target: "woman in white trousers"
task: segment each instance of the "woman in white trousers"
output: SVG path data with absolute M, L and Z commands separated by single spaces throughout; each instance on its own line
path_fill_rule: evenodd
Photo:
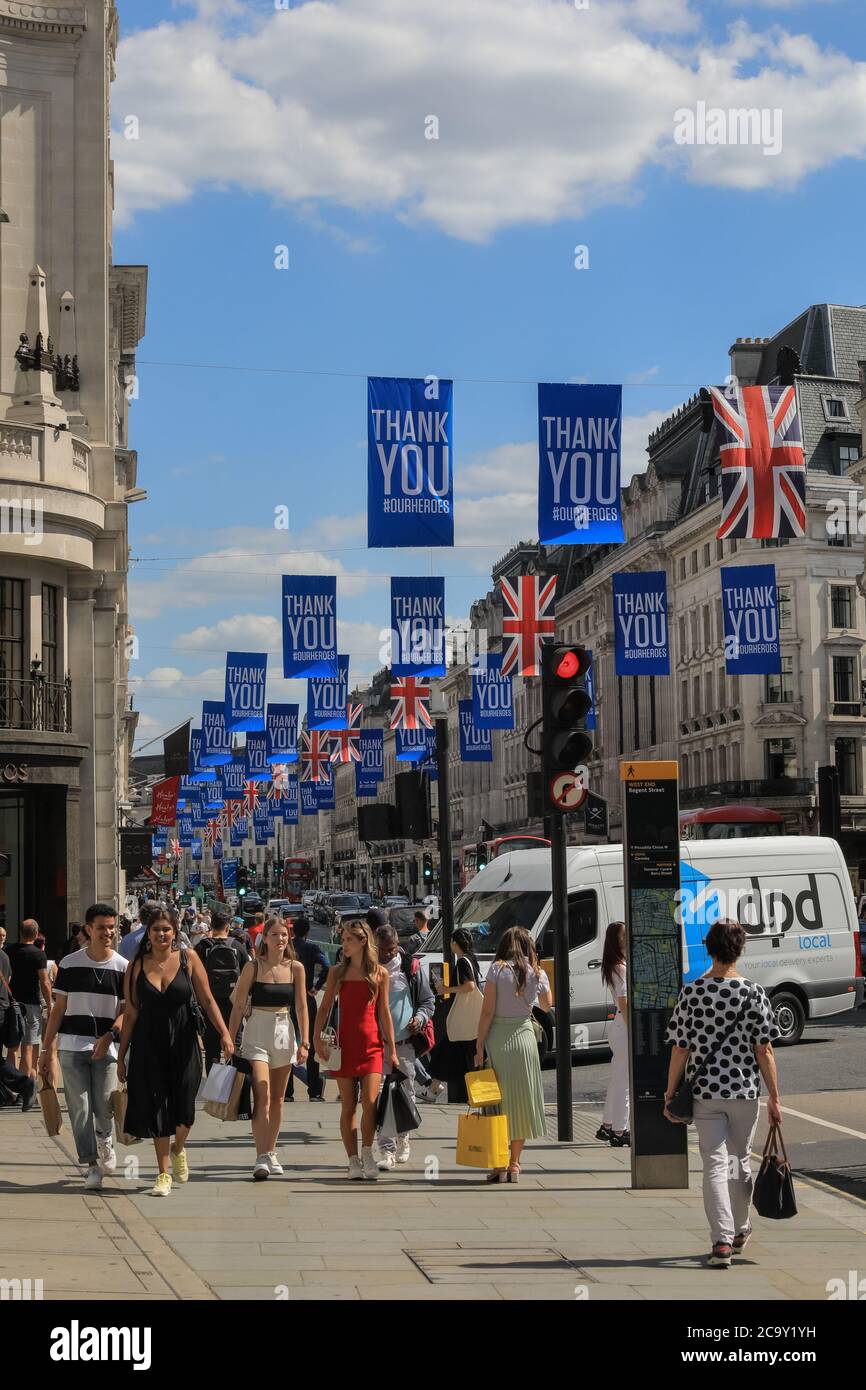
M 602 1121 L 596 1137 L 614 1147 L 629 1146 L 629 1077 L 625 942 L 625 923 L 613 922 L 607 927 L 601 969 L 604 983 L 611 997 L 616 1013 L 609 1026 L 608 1035 L 612 1051 L 611 1075 L 608 1085 Z

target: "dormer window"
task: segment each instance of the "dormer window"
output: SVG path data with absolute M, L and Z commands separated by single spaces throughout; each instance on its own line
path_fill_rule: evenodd
M 825 419 L 829 422 L 847 421 L 849 417 L 847 400 L 843 397 L 821 395 Z

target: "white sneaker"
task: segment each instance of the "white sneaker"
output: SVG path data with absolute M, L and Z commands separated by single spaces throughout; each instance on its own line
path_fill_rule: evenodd
M 361 1161 L 357 1155 L 353 1155 L 349 1157 L 348 1168 L 348 1180 L 363 1180 L 365 1174 Z
M 389 1151 L 383 1151 L 382 1157 L 377 1166 L 380 1171 L 388 1171 L 393 1170 L 396 1166 L 396 1158 L 394 1154 Z
M 98 1165 L 90 1165 L 85 1178 L 84 1186 L 86 1190 L 92 1191 L 101 1189 L 102 1185 L 102 1173 Z
M 258 1181 L 266 1179 L 270 1176 L 271 1171 L 269 1155 L 265 1154 L 257 1157 L 253 1170 L 253 1178 Z
M 103 1173 L 113 1173 L 117 1166 L 117 1158 L 112 1138 L 109 1136 L 103 1139 L 97 1137 L 97 1152 L 98 1164 Z
M 378 1167 L 375 1159 L 373 1155 L 372 1147 L 362 1147 L 362 1168 L 364 1180 L 377 1181 L 379 1173 Z
M 409 1162 L 410 1154 L 410 1142 L 407 1136 L 401 1136 L 397 1138 L 396 1159 L 396 1163 L 401 1164 L 405 1164 Z
M 271 1175 L 284 1175 L 284 1169 L 278 1160 L 275 1152 L 272 1151 L 266 1156 L 268 1161 Z
M 428 1089 L 426 1093 L 421 1097 L 422 1103 L 430 1105 L 435 1105 L 445 1100 L 448 1090 L 444 1087 L 435 1093 L 432 1089 Z

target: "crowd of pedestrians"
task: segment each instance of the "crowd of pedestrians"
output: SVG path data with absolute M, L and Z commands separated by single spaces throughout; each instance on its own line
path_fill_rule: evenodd
M 189 1179 L 187 1143 L 203 1078 L 220 1059 L 250 1074 L 255 1180 L 284 1173 L 277 1152 L 284 1102 L 292 1100 L 294 1075 L 304 1080 L 310 1101 L 323 1101 L 325 1077 L 336 1081 L 348 1179 L 372 1181 L 410 1160 L 410 1129 L 379 1134 L 383 1084 L 403 1093 L 399 1114 L 418 1124 L 415 1102 L 465 1099 L 465 1074 L 492 1065 L 508 1122 L 508 1164 L 490 1169 L 487 1183 L 517 1183 L 524 1143 L 545 1136 L 544 1098 L 533 1017 L 552 1008 L 551 986 L 528 932 L 517 926 L 504 933 L 484 979 L 468 931 L 453 932 L 454 979 L 421 968 L 418 953 L 430 926 L 425 909 L 415 913 L 415 933 L 401 940 L 383 908 L 342 924 L 337 962 L 332 966 L 305 917 L 235 919 L 227 909 L 184 912 L 150 899 L 135 919 L 119 918 L 111 904 L 96 903 L 74 924 L 58 961 L 50 960 L 37 922 L 25 919 L 13 944 L 0 929 L 0 1045 L 0 1102 L 32 1108 L 38 1084 L 63 1087 L 75 1149 L 89 1191 L 116 1169 L 112 1096 L 126 1088 L 125 1133 L 153 1140 L 157 1163 L 156 1196 Z M 751 1150 L 764 1078 L 770 1124 L 782 1123 L 773 1045 L 779 1034 L 766 991 L 737 973 L 746 935 L 739 923 L 721 921 L 706 933 L 711 970 L 682 988 L 666 1038 L 672 1047 L 663 1114 L 672 1123 L 680 1122 L 674 1098 L 687 1079 L 703 1164 L 703 1196 L 712 1242 L 709 1264 L 726 1267 L 750 1240 Z M 610 1075 L 598 1139 L 614 1147 L 629 1146 L 628 1003 L 625 923 L 613 922 L 607 929 L 600 970 L 609 998 Z

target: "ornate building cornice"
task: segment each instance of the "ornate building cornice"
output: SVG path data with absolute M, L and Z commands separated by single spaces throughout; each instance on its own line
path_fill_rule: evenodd
M 30 36 L 45 36 L 66 39 L 77 39 L 87 28 L 87 13 L 84 5 L 34 3 L 30 0 L 0 0 L 0 33 L 11 31 Z

